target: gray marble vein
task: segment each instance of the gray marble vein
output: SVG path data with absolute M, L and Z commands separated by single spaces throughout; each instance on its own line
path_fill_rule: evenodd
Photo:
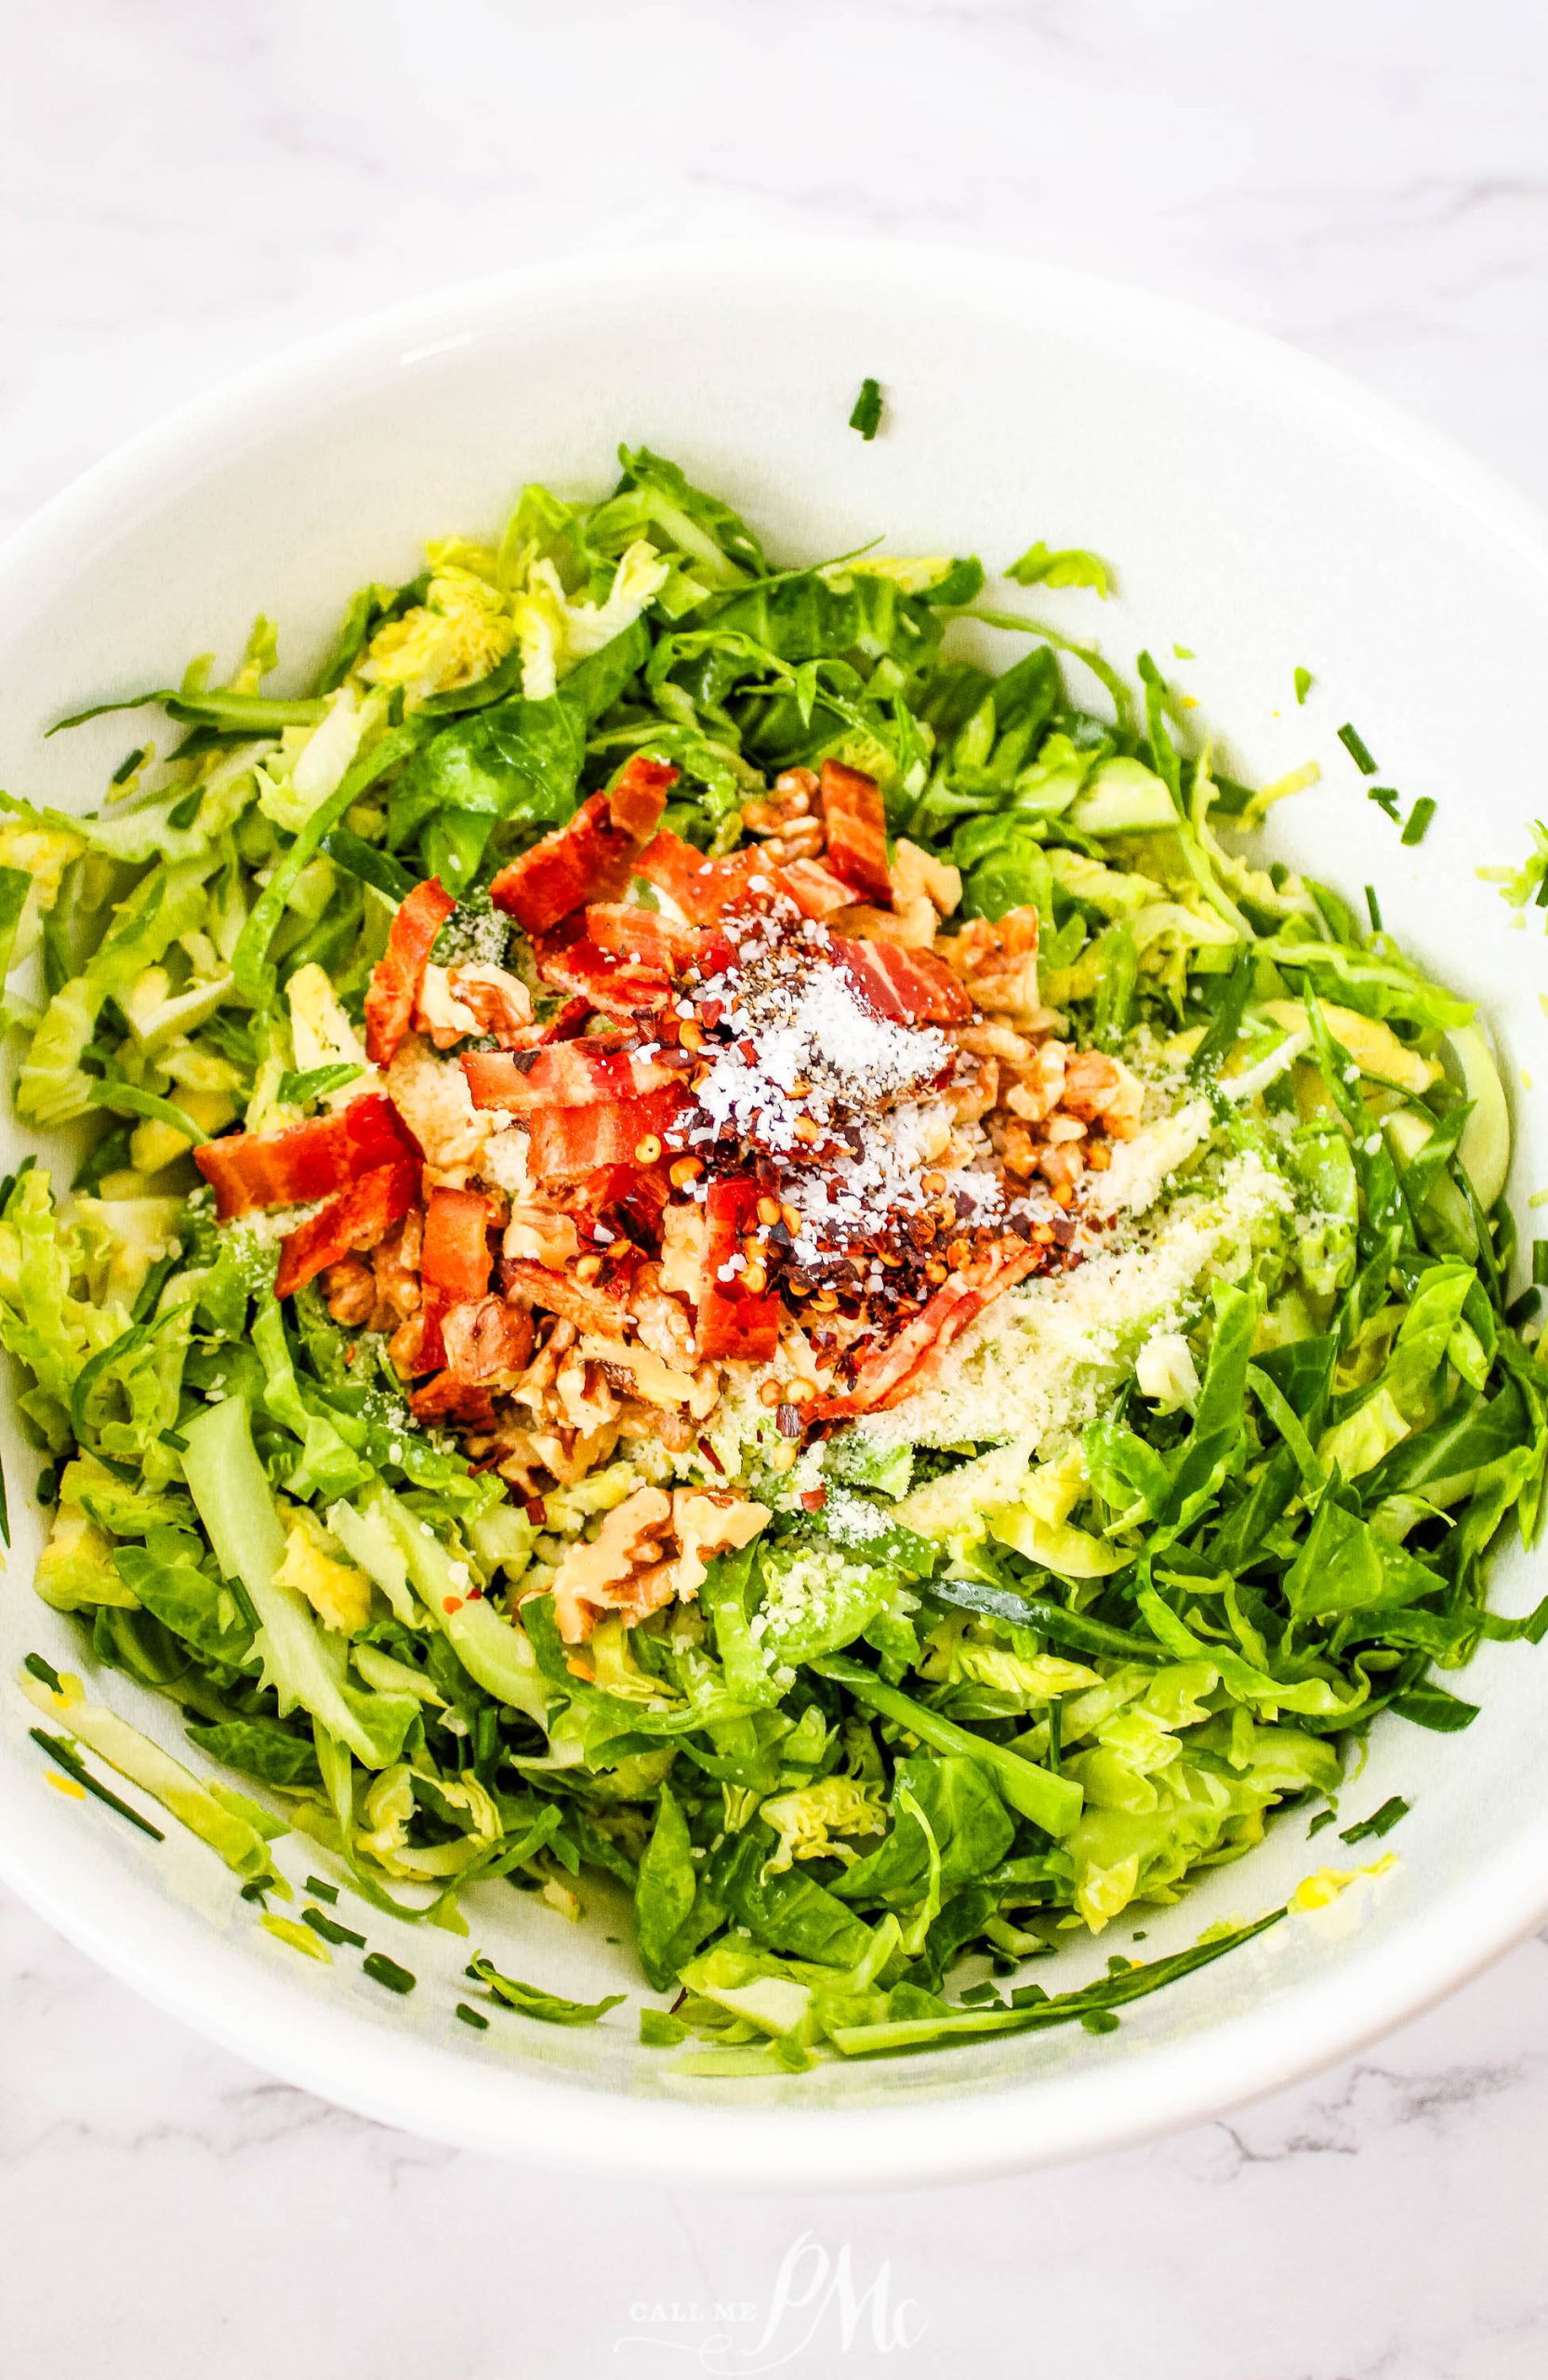
M 1220 310 L 1352 370 L 1548 500 L 1548 12 L 1523 0 L 1304 0 L 1295 8 L 1185 0 L 0 0 L 0 529 L 136 429 L 261 355 L 402 296 L 520 262 L 671 238 L 929 238 L 1059 260 Z M 453 2152 L 376 2127 L 271 2081 L 152 2010 L 0 1897 L 0 2370 L 131 2380 L 345 2380 L 434 2370 L 473 2380 L 748 2371 L 787 2257 L 817 2254 L 887 2290 L 886 2322 L 777 2326 L 763 2366 L 816 2374 L 997 2373 L 1062 2380 L 1534 2380 L 1548 2371 L 1548 1944 L 1530 1941 L 1445 2005 L 1343 2069 L 1214 2124 L 1062 2174 L 947 2192 L 787 2201 L 585 2184 Z M 752 2309 L 719 2357 L 709 2347 L 722 2307 Z

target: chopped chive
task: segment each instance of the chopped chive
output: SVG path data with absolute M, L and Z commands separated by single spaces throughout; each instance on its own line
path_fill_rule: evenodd
M 477 2030 L 488 2030 L 489 2022 L 487 2016 L 466 2003 L 456 2003 L 454 2012 L 457 2019 Z M 650 2014 L 655 2012 L 642 2012 L 642 2014 Z
M 1323 1829 L 1335 1821 L 1337 1814 L 1335 1807 L 1330 1806 L 1320 1811 L 1312 1820 L 1307 1831 L 1307 1840 L 1309 1840 Z
M 34 1491 L 37 1502 L 46 1509 L 51 1508 L 58 1501 L 58 1467 L 50 1463 L 43 1466 L 38 1473 Z
M 868 377 L 864 379 L 849 420 L 849 426 L 859 432 L 863 440 L 868 443 L 875 438 L 881 420 L 882 400 L 880 386 L 876 378 Z
M 1303 705 L 1314 681 L 1313 674 L 1303 667 L 1298 665 L 1294 671 L 1295 698 L 1298 706 Z
M 338 1888 L 310 1873 L 304 1880 L 304 1890 L 330 1905 L 337 1904 L 338 1897 Z
M 1131 1937 L 1132 1943 L 1142 1942 L 1147 1939 L 1147 1930 L 1138 1930 Z
M 960 2005 L 974 2006 L 999 2003 L 1001 1996 L 991 1982 L 980 1981 L 964 1989 L 959 1995 Z
M 1396 788 L 1385 787 L 1374 787 L 1368 789 L 1368 798 L 1396 822 L 1400 818 L 1400 800 Z
M 1532 1282 L 1534 1287 L 1540 1288 L 1548 1287 L 1548 1239 L 1537 1238 L 1532 1242 Z
M 1405 826 L 1400 839 L 1403 845 L 1412 847 L 1422 843 L 1436 808 L 1436 800 L 1429 797 L 1422 797 L 1416 801 Z
M 1539 1289 L 1530 1287 L 1526 1289 L 1506 1307 L 1504 1319 L 1511 1329 L 1518 1330 L 1536 1317 L 1541 1309 L 1541 1300 Z
M 1383 919 L 1379 900 L 1374 887 L 1368 883 L 1364 888 L 1367 906 L 1372 931 L 1380 933 L 1383 930 Z
M 146 747 L 137 747 L 130 750 L 112 775 L 111 782 L 113 786 L 122 785 L 134 774 L 146 757 Z
M 1378 764 L 1358 733 L 1351 723 L 1346 722 L 1338 728 L 1337 735 L 1363 774 L 1371 775 L 1376 774 Z
M 366 1940 L 364 1936 L 339 1924 L 316 1908 L 309 1907 L 300 1911 L 301 1922 L 325 1941 L 337 1945 L 348 1945 L 364 1949 Z
M 1051 1770 L 1056 1773 L 1060 1772 L 1062 1749 L 1062 1707 L 1056 1697 L 1050 1702 L 1048 1722 L 1049 1733 L 1046 1764 Z
M 239 1897 L 245 1901 L 264 1904 L 267 1892 L 270 1888 L 269 1878 L 252 1878 L 242 1886 Z
M 192 826 L 197 816 L 203 800 L 205 788 L 202 785 L 194 787 L 167 813 L 167 825 L 177 830 L 184 830 Z
M 93 1796 L 116 1811 L 141 1831 L 159 1843 L 165 1840 L 164 1832 L 94 1778 L 67 1742 L 40 1729 L 29 1729 L 30 1738 L 44 1749 L 63 1771 Z
M 60 1680 L 58 1673 L 47 1660 L 38 1653 L 31 1652 L 24 1657 L 22 1667 L 34 1678 L 57 1694 L 60 1689 Z
M 399 1965 L 384 1953 L 372 1951 L 363 1961 L 363 1972 L 383 1987 L 402 1996 L 412 1992 L 417 1987 L 417 1977 L 409 1971 Z
M 160 1433 L 160 1442 L 178 1452 L 182 1453 L 188 1450 L 188 1440 L 174 1429 L 167 1429 Z
M 1366 1840 L 1383 1836 L 1409 1812 L 1410 1805 L 1400 1795 L 1390 1798 L 1369 1818 L 1341 1831 L 1340 1839 L 1350 1845 Z

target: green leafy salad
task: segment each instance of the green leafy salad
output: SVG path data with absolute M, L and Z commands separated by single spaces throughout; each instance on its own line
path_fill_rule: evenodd
M 526 487 L 498 543 L 432 544 L 417 578 L 360 590 L 304 693 L 271 694 L 277 639 L 260 618 L 239 667 L 102 705 L 151 721 L 89 816 L 2 798 L 0 915 L 18 1122 L 45 1142 L 0 1190 L 0 1328 L 47 1534 L 34 1581 L 76 1643 L 24 1663 L 40 1754 L 87 1825 L 192 1828 L 240 1878 L 241 1922 L 408 1993 L 416 1924 L 469 1935 L 467 2024 L 627 2022 L 496 1968 L 475 1937 L 524 1895 L 532 1968 L 564 1920 L 631 1904 L 644 2039 L 702 2072 L 755 2074 L 1079 2020 L 1089 2028 L 1286 1915 L 1282 1909 L 1072 1991 L 1033 1981 L 1031 1964 L 1121 1919 L 1128 1946 L 1206 1870 L 1250 1855 L 1269 1825 L 1333 1823 L 1374 1717 L 1446 1733 L 1477 1715 L 1449 1682 L 1485 1637 L 1541 1637 L 1548 1620 L 1490 1613 L 1489 1552 L 1540 1523 L 1548 1429 L 1534 1290 L 1515 1286 L 1506 1098 L 1474 1009 L 1330 890 L 1251 848 L 1266 809 L 1315 772 L 1253 792 L 1229 776 L 1148 654 L 1133 689 L 1096 652 L 988 599 L 976 558 L 775 562 L 733 508 L 642 448 L 596 503 Z M 1036 545 L 1004 572 L 1016 588 L 1109 588 L 1095 556 Z M 1406 1806 L 1394 1797 L 1343 1834 L 1383 1836 Z

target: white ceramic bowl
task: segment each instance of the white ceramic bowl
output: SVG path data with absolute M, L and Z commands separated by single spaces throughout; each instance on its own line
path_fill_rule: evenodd
M 422 536 L 493 527 L 523 479 L 600 491 L 618 441 L 647 442 L 748 510 L 782 557 L 822 557 L 881 534 L 900 552 L 975 551 L 1000 566 L 1038 536 L 1117 558 L 1122 598 L 1048 597 L 1036 607 L 1127 664 L 1140 645 L 1171 659 L 1241 770 L 1269 776 L 1312 754 L 1327 764 L 1323 788 L 1275 814 L 1281 848 L 1352 891 L 1376 880 L 1388 921 L 1435 971 L 1481 997 L 1513 1059 L 1548 1084 L 1547 958 L 1537 924 L 1517 936 L 1475 865 L 1519 855 L 1539 789 L 1541 664 L 1548 643 L 1548 544 L 1522 505 L 1429 435 L 1290 351 L 1137 295 L 1004 261 L 895 248 L 787 247 L 642 254 L 562 264 L 420 302 L 271 364 L 128 447 L 55 502 L 0 555 L 0 782 L 42 800 L 85 806 L 132 736 L 123 719 L 42 745 L 41 725 L 86 699 L 172 681 L 193 652 L 234 653 L 259 607 L 280 621 L 287 668 L 302 674 L 355 585 L 411 575 Z M 101 1809 L 49 1792 L 14 1673 L 28 1647 L 79 1663 L 74 1640 L 27 1584 L 38 1532 L 23 1489 L 35 1467 L 7 1413 L 0 1435 L 19 1525 L 0 1608 L 0 1872 L 64 1932 L 165 2007 L 288 2079 L 382 2120 L 472 2147 L 645 2177 L 773 2186 L 935 2181 L 1087 2153 L 1209 2115 L 1346 2053 L 1455 1985 L 1548 1911 L 1548 1751 L 1542 1653 L 1488 1646 L 1464 1680 L 1483 1713 L 1466 1735 L 1444 1739 L 1383 1718 L 1351 1811 L 1405 1793 L 1397 1871 L 1136 2006 L 1114 2035 L 1071 2030 L 762 2083 L 691 2082 L 634 2043 L 631 2008 L 594 2030 L 555 2030 L 509 2016 L 480 2036 L 452 2018 L 467 1944 L 372 1920 L 367 1930 L 421 1978 L 403 2003 L 361 1978 L 352 1960 L 313 1966 L 258 1931 L 228 1874 L 192 1837 L 152 1845 Z M 508 1969 L 570 1992 L 639 1986 L 617 1909 L 578 1928 L 495 1885 L 474 1908 L 475 1935 Z M 1274 1906 L 1325 1853 L 1294 1819 L 1148 1926 L 1149 1956 L 1193 1942 L 1206 1921 Z M 1333 740 L 1351 714 L 1403 793 L 1440 804 L 1424 847 L 1407 853 Z M 866 445 L 845 425 L 863 375 L 888 391 L 883 433 Z M 188 1756 L 168 1712 L 113 1674 L 105 1693 Z M 1541 1130 L 1523 1110 L 1516 1195 L 1547 1179 Z M 1522 1610 L 1537 1592 L 1518 1554 L 1500 1566 L 1497 1602 Z M 1107 1943 L 1068 1953 L 1076 1980 L 1099 1968 Z M 298 1838 L 280 1851 L 298 1878 L 316 1863 Z M 1304 710 L 1290 691 L 1297 663 L 1317 678 Z

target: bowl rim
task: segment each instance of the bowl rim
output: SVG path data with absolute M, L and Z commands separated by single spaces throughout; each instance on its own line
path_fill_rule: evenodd
M 1197 2033 L 1149 2048 L 1135 2062 L 863 2108 L 765 2109 L 638 2097 L 527 2068 L 492 2068 L 302 1991 L 185 1908 L 152 1899 L 127 1872 L 112 1872 L 46 1810 L 16 1825 L 16 1805 L 0 1830 L 0 1879 L 76 1945 L 157 2005 L 235 2054 L 366 2118 L 482 2152 L 632 2180 L 776 2189 L 921 2186 L 1001 2175 L 1129 2147 L 1299 2082 L 1412 2018 L 1480 1971 L 1548 1916 L 1548 1810 L 1487 1855 L 1470 1876 L 1380 1948 Z M 1204 341 L 1236 377 L 1305 416 L 1321 416 L 1451 503 L 1548 582 L 1548 514 L 1438 432 L 1330 366 L 1264 333 L 1148 290 L 1050 264 L 939 244 L 784 239 L 616 248 L 527 267 L 428 292 L 294 344 L 177 407 L 75 477 L 0 544 L 0 599 L 34 582 L 38 567 L 90 542 L 85 532 L 165 495 L 168 479 L 360 369 L 397 371 L 492 331 L 523 306 L 580 298 L 595 304 L 680 285 L 842 293 L 854 278 L 914 301 L 922 284 L 978 286 L 1019 306 L 1050 305 L 1114 349 L 1196 354 Z

